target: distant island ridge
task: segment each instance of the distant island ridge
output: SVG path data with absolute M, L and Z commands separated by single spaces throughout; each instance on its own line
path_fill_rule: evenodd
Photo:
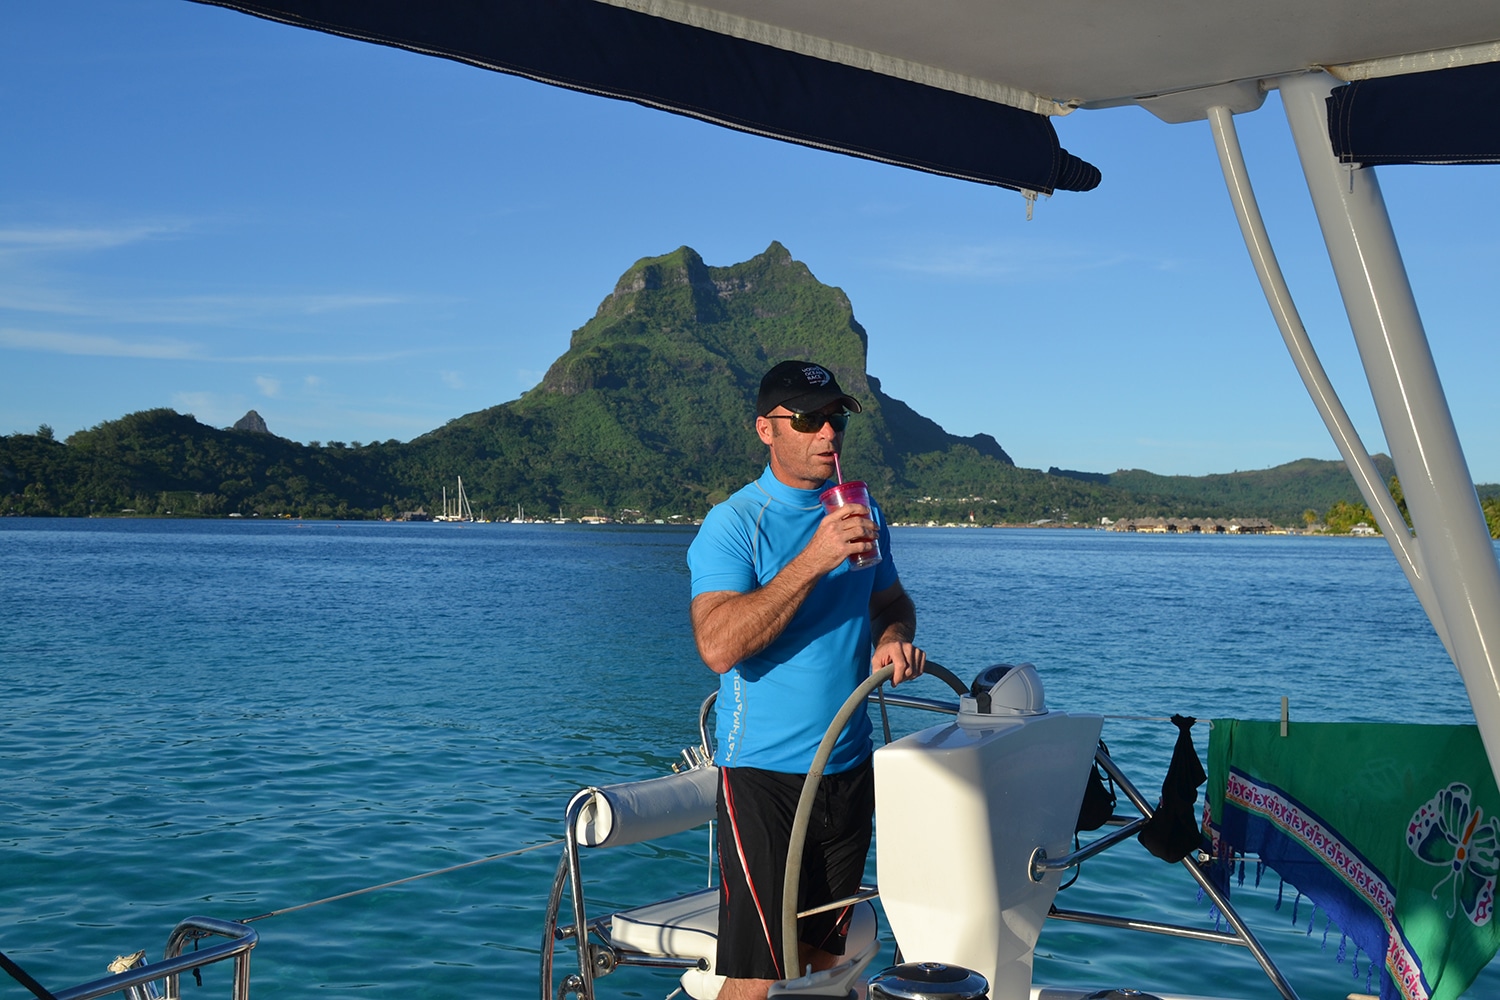
M 0 514 L 39 516 L 195 516 L 393 518 L 405 511 L 435 510 L 460 475 L 474 510 L 633 520 L 693 521 L 761 471 L 766 456 L 752 428 L 759 376 L 781 359 L 817 359 L 866 405 L 844 440 L 845 465 L 858 469 L 893 523 L 1094 525 L 1153 518 L 1263 521 L 1280 528 L 1306 528 L 1311 522 L 1339 529 L 1345 515 L 1373 523 L 1343 463 L 1305 459 L 1264 470 L 1184 478 L 1128 469 L 1112 473 L 1018 468 L 995 436 L 956 436 L 885 391 L 866 367 L 868 338 L 844 292 L 820 282 L 778 242 L 750 260 L 724 267 L 709 266 L 689 247 L 638 261 L 627 269 L 536 387 L 509 402 L 455 418 L 409 442 L 294 442 L 278 437 L 254 409 L 230 428 L 213 428 L 167 408 L 136 412 L 57 441 L 49 429 L 0 437 Z M 1500 486 L 1484 486 L 1492 532 L 1500 532 Z M 1390 459 L 1377 455 L 1377 469 L 1390 480 Z

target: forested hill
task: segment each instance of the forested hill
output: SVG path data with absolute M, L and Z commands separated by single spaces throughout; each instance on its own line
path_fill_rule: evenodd
M 1079 473 L 1050 468 L 1050 474 L 1072 477 L 1122 490 L 1147 506 L 1256 511 L 1281 523 L 1295 523 L 1299 511 L 1313 510 L 1321 515 L 1336 503 L 1359 501 L 1359 494 L 1345 466 L 1340 462 L 1303 459 L 1264 470 L 1244 471 L 1195 477 L 1158 475 L 1144 470 L 1122 470 L 1108 474 Z M 1373 464 L 1386 483 L 1394 476 L 1394 463 L 1384 454 L 1373 456 Z
M 1099 474 L 1019 469 L 991 436 L 957 437 L 884 392 L 866 368 L 868 338 L 842 290 L 822 284 L 777 242 L 762 254 L 732 267 L 709 267 L 690 247 L 638 262 L 623 275 L 538 386 L 516 400 L 457 418 L 408 443 L 302 445 L 268 434 L 258 416 L 222 431 L 167 409 L 138 412 L 57 441 L 46 431 L 0 437 L 0 514 L 105 514 L 386 516 L 423 507 L 432 512 L 460 474 L 476 510 L 533 512 L 694 518 L 760 472 L 766 455 L 753 430 L 753 403 L 760 375 L 780 359 L 807 358 L 826 364 L 866 408 L 848 426 L 844 466 L 867 480 L 889 514 L 897 520 L 1094 521 L 1101 517 L 1177 516 L 1266 517 L 1288 525 L 1358 494 L 1340 463 L 1307 460 L 1265 471 L 1192 478 L 1133 471 Z

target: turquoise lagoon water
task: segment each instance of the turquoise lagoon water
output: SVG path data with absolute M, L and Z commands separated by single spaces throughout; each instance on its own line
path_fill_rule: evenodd
M 97 977 L 115 955 L 144 948 L 158 955 L 172 924 L 191 913 L 238 919 L 559 837 L 564 803 L 579 786 L 662 774 L 696 735 L 697 708 L 714 683 L 694 654 L 686 616 L 688 529 L 525 525 L 5 520 L 0 537 L 0 947 L 54 990 Z M 992 662 L 1034 661 L 1042 671 L 1051 707 L 1119 715 L 1275 718 L 1285 694 L 1295 720 L 1473 721 L 1458 678 L 1382 541 L 1308 538 L 1146 537 L 1087 531 L 897 529 L 896 561 L 919 606 L 923 646 L 966 678 Z M 261 921 L 253 966 L 255 996 L 534 997 L 542 906 L 559 850 L 552 848 Z M 1257 997 L 1275 995 L 1245 951 L 1052 922 L 1037 949 L 1038 982 Z M 1213 926 L 1192 880 L 1132 845 L 1090 862 L 1062 905 Z M 1305 999 L 1365 990 L 1368 961 L 1337 963 L 1337 927 L 1324 950 L 1322 917 L 1275 907 L 1275 877 L 1235 899 Z M 707 882 L 706 833 L 697 830 L 665 841 L 586 857 L 591 913 L 660 897 Z M 1176 730 L 1161 722 L 1111 719 L 1104 736 L 1139 786 L 1158 787 Z M 674 987 L 670 975 L 627 970 L 600 981 L 600 996 L 663 997 Z M 225 995 L 227 971 L 207 969 L 203 991 L 184 981 L 186 995 Z M 1500 966 L 1492 965 L 1469 995 L 1500 996 Z M 900 732 L 932 723 L 931 715 L 895 712 Z M 928 679 L 912 691 L 941 697 L 947 689 Z M 0 997 L 24 995 L 5 980 Z

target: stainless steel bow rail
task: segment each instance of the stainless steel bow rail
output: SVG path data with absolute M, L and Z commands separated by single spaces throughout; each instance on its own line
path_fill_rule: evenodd
M 90 1000 L 113 993 L 124 992 L 128 998 L 144 998 L 157 996 L 148 985 L 166 978 L 166 999 L 175 1000 L 179 997 L 179 977 L 182 973 L 230 959 L 235 962 L 232 995 L 233 1000 L 249 1000 L 250 953 L 258 941 L 258 932 L 242 923 L 210 917 L 194 916 L 181 921 L 169 935 L 163 960 L 145 964 L 81 985 L 52 993 L 56 1000 Z M 228 940 L 183 955 L 183 950 L 187 943 L 217 935 Z

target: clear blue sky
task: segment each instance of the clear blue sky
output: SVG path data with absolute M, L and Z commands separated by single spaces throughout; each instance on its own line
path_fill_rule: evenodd
M 735 134 L 681 118 L 177 0 L 15 0 L 0 6 L 0 434 L 53 426 L 61 436 L 138 409 L 168 405 L 221 427 L 255 407 L 276 433 L 301 441 L 408 439 L 459 415 L 512 399 L 536 382 L 632 261 L 690 244 L 712 265 L 737 263 L 779 239 L 823 281 L 844 288 L 870 337 L 869 370 L 895 395 L 957 434 L 992 433 L 1022 466 L 1192 474 L 1261 468 L 1302 457 L 1338 457 L 1286 356 L 1241 245 L 1205 124 L 1166 126 L 1139 109 L 1076 113 L 1056 123 L 1065 146 L 1103 168 L 1101 188 L 1042 201 L 1030 223 L 1019 195 Z M 1479 482 L 1500 482 L 1496 252 L 1500 237 L 1494 168 L 1390 168 L 1380 174 L 1472 469 Z M 1372 452 L 1385 448 L 1274 94 L 1260 113 L 1238 119 L 1254 180 L 1308 327 Z

